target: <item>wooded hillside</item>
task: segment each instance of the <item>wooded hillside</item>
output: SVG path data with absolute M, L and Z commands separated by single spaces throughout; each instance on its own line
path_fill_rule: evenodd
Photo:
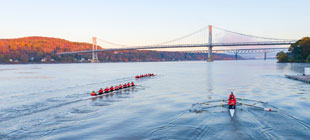
M 47 37 L 23 37 L 25 38 L 9 39 L 0 39 L 0 63 L 60 63 L 83 62 L 88 62 L 91 57 L 91 53 L 85 54 L 63 55 L 57 55 L 56 52 L 78 51 L 85 50 L 92 50 L 92 44 L 86 43 L 77 42 L 73 42 L 62 39 Z M 207 54 L 192 53 L 180 52 L 165 52 L 142 50 L 134 50 L 130 51 L 109 51 L 102 53 L 103 52 L 98 53 L 100 62 L 120 62 L 143 61 L 165 61 L 200 60 L 207 60 Z M 235 58 L 231 55 L 219 54 L 214 54 L 214 58 L 220 60 L 231 60 Z M 97 49 L 101 49 L 100 47 Z

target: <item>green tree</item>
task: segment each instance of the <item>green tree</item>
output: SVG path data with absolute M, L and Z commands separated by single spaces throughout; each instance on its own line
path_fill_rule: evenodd
M 305 61 L 306 63 L 310 63 L 310 54 L 309 54 Z
M 300 40 L 299 40 L 295 43 L 291 44 L 290 48 L 289 46 L 289 51 L 291 51 L 293 57 L 296 62 L 305 62 L 305 61 L 309 55 L 310 53 L 310 37 L 305 37 Z
M 288 56 L 285 52 L 281 51 L 282 52 L 277 53 L 276 57 L 277 57 L 278 62 L 288 62 Z

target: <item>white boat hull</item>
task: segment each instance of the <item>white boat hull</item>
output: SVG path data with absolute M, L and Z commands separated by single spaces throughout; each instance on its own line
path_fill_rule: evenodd
M 231 117 L 233 117 L 235 112 L 235 109 L 229 109 L 229 110 Z

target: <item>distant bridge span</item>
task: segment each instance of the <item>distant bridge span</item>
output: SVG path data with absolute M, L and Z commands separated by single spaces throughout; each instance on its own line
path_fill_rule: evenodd
M 173 45 L 163 45 L 169 43 L 178 41 L 193 35 L 202 31 L 207 30 L 207 28 L 206 27 L 193 33 L 184 36 L 173 40 L 162 43 L 156 44 L 156 45 L 134 46 L 121 45 L 105 41 L 106 43 L 115 45 L 123 47 L 125 46 L 125 48 L 115 48 L 99 49 L 98 51 L 97 41 L 96 37 L 93 37 L 93 48 L 92 50 L 88 50 L 71 52 L 60 52 L 56 54 L 63 55 L 71 54 L 88 53 L 92 53 L 92 61 L 95 62 L 99 62 L 98 57 L 98 52 L 111 51 L 132 50 L 154 49 L 178 48 L 191 48 L 204 47 L 208 47 L 208 61 L 211 62 L 213 61 L 212 50 L 213 47 L 223 47 L 244 46 L 260 46 L 281 45 L 289 45 L 296 42 L 296 40 L 287 40 L 270 38 L 254 36 L 230 31 L 228 30 L 222 29 L 218 27 L 213 27 L 230 33 L 231 33 L 243 36 L 260 39 L 276 40 L 278 41 L 272 41 L 250 42 L 245 42 L 223 43 L 212 43 L 212 30 L 213 26 L 209 25 L 208 27 L 209 35 L 208 39 L 208 43 L 186 43 L 180 44 L 182 43 L 176 43 Z M 256 50 L 254 49 L 235 49 L 234 53 L 235 53 L 237 57 L 237 53 L 245 52 L 247 50 Z M 265 48 L 265 55 L 267 53 Z
M 205 47 L 209 47 L 211 46 L 208 44 L 185 44 L 181 45 L 169 45 L 151 46 L 140 46 L 136 47 L 120 48 L 101 49 L 97 50 L 89 50 L 70 52 L 61 52 L 56 54 L 62 55 L 69 54 L 88 53 L 96 52 L 111 51 L 130 50 L 134 50 L 153 49 L 157 49 L 176 48 L 186 48 Z M 257 46 L 276 45 L 289 45 L 295 42 L 296 41 L 275 41 L 273 42 L 248 42 L 242 43 L 244 42 L 236 43 L 215 43 L 211 45 L 213 47 L 219 47 L 238 46 Z M 254 50 L 252 49 L 243 49 L 245 50 Z M 243 50 L 242 49 L 238 49 L 241 50 Z M 270 47 L 269 49 L 271 49 Z
M 267 53 L 273 52 L 276 51 L 284 51 L 289 49 L 287 48 L 253 48 L 249 49 L 229 49 L 217 50 L 213 50 L 214 53 L 233 53 L 235 56 L 236 61 L 238 58 L 238 54 L 264 54 L 264 60 L 268 59 L 267 58 Z M 208 50 L 199 50 L 195 51 L 183 51 L 181 52 L 188 53 L 200 53 L 207 54 L 208 52 Z

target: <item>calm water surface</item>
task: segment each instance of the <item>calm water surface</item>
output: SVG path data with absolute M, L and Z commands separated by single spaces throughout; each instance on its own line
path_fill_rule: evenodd
M 272 60 L 267 61 L 218 61 L 211 63 L 201 61 L 193 62 L 161 62 L 139 63 L 109 63 L 87 64 L 56 64 L 0 65 L 0 139 L 127 139 L 270 139 L 310 139 L 310 85 L 285 78 L 283 74 L 293 74 L 302 73 L 304 67 L 310 67 L 308 64 L 279 64 Z M 132 81 L 136 83 L 136 87 L 116 93 L 112 96 L 96 97 L 90 97 L 90 91 L 109 86 Z M 226 104 L 223 100 L 227 100 L 228 95 L 232 90 L 238 98 L 239 104 L 234 118 L 230 118 Z M 138 74 L 151 73 L 157 74 L 157 77 L 135 80 L 134 76 Z M 270 107 L 271 112 L 267 111 Z

